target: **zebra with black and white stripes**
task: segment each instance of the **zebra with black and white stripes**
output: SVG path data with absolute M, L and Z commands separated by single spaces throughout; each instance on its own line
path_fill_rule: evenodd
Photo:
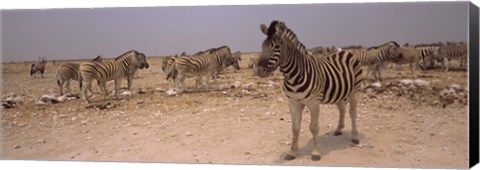
M 450 64 L 451 59 L 457 59 L 459 62 L 459 67 L 461 68 L 465 67 L 467 63 L 468 51 L 468 45 L 465 43 L 448 43 L 450 44 L 443 45 L 441 46 L 440 51 L 440 55 L 442 56 L 443 62 L 444 71 L 448 71 L 449 70 Z
M 414 79 L 416 79 L 416 68 L 420 66 L 421 56 L 420 52 L 413 47 L 401 47 L 400 50 L 400 59 L 398 60 L 393 61 L 393 63 L 395 63 L 399 65 L 405 64 L 409 64 L 413 80 Z
M 70 81 L 73 80 L 78 81 L 79 68 L 80 64 L 76 63 L 63 63 L 58 66 L 58 67 L 56 71 L 55 76 L 57 84 L 59 87 L 60 91 L 60 95 L 63 95 L 63 88 L 65 85 L 67 89 L 69 94 L 71 94 Z M 99 55 L 98 55 L 93 59 L 90 61 L 94 62 L 102 62 L 103 58 Z
M 214 48 L 196 53 L 191 57 L 185 56 L 176 58 L 173 63 L 173 66 L 171 70 L 167 75 L 167 79 L 174 77 L 175 83 L 176 84 L 180 83 L 181 91 L 185 91 L 185 80 L 187 76 L 192 76 L 196 77 L 195 87 L 198 88 L 198 85 L 201 84 L 202 79 L 205 78 L 205 89 L 209 89 L 209 83 L 210 79 L 213 79 L 215 85 L 217 84 L 216 79 L 216 75 L 228 65 L 234 65 L 234 67 L 238 67 L 238 59 L 234 58 L 228 46 L 223 46 L 218 48 Z
M 368 66 L 369 70 L 373 75 L 374 79 L 381 81 L 384 80 L 381 73 L 385 66 L 384 63 L 387 61 L 392 62 L 390 61 L 398 60 L 400 52 L 398 43 L 394 41 L 391 41 L 378 46 L 371 47 L 367 49 L 352 49 L 346 50 L 353 54 L 360 62 L 362 66 Z
M 306 105 L 309 108 L 311 115 L 310 129 L 313 137 L 313 145 L 312 160 L 321 160 L 318 138 L 319 126 L 318 124 L 319 110 L 319 104 L 337 104 L 340 114 L 338 125 L 334 133 L 335 136 L 343 134 L 341 131 L 344 127 L 344 121 L 346 106 L 348 102 L 350 105 L 350 115 L 352 123 L 352 141 L 355 145 L 359 143 L 358 133 L 356 123 L 356 110 L 357 102 L 356 93 L 364 79 L 360 62 L 350 53 L 346 51 L 342 51 L 323 57 L 315 57 L 307 53 L 305 46 L 299 41 L 296 36 L 291 30 L 287 28 L 284 22 L 275 20 L 271 23 L 269 27 L 263 24 L 260 25 L 262 32 L 268 37 L 263 41 L 262 50 L 257 66 L 256 75 L 263 78 L 267 77 L 278 68 L 284 76 L 283 89 L 288 98 L 290 111 L 292 118 L 292 127 L 293 137 L 290 150 L 283 159 L 287 160 L 291 160 L 295 158 L 298 150 L 298 143 L 302 113 Z
M 441 61 L 440 54 L 440 47 L 437 45 L 416 45 L 418 46 L 414 46 L 420 56 L 420 63 L 419 65 L 422 70 L 425 70 L 434 66 L 436 61 Z M 429 67 L 428 65 L 429 63 Z
M 78 82 L 78 75 L 79 65 L 81 64 L 73 63 L 63 63 L 57 68 L 55 76 L 57 84 L 59 87 L 60 91 L 60 95 L 63 95 L 63 88 L 65 84 L 67 88 L 69 94 L 71 94 L 70 81 L 73 80 L 77 80 Z
M 79 69 L 79 77 L 80 85 L 85 84 L 82 88 L 81 92 L 85 100 L 89 103 L 90 101 L 87 95 L 87 89 L 91 89 L 91 84 L 93 79 L 96 79 L 98 81 L 102 95 L 106 98 L 106 82 L 114 79 L 115 89 L 115 97 L 119 100 L 119 92 L 120 80 L 123 78 L 127 78 L 128 84 L 128 90 L 131 90 L 131 86 L 133 77 L 138 68 L 142 69 L 147 68 L 150 66 L 147 62 L 145 54 L 139 52 L 135 50 L 130 51 L 126 52 L 113 60 L 102 60 L 101 62 L 97 62 L 91 61 L 80 64 Z

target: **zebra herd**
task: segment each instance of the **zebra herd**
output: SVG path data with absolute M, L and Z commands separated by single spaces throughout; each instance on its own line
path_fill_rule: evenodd
M 357 94 L 362 82 L 366 77 L 362 67 L 368 67 L 374 78 L 380 80 L 384 79 L 381 73 L 386 63 L 403 64 L 409 63 L 412 70 L 412 77 L 416 77 L 414 69 L 418 67 L 425 69 L 432 66 L 437 62 L 443 62 L 444 70 L 448 71 L 450 59 L 458 59 L 466 63 L 466 43 L 454 44 L 420 45 L 412 47 L 408 46 L 401 46 L 394 41 L 365 49 L 361 48 L 330 49 L 320 52 L 310 52 L 298 39 L 294 32 L 288 28 L 283 21 L 273 20 L 268 28 L 264 23 L 260 25 L 261 32 L 266 35 L 266 39 L 263 41 L 259 58 L 251 58 L 249 68 L 253 68 L 253 73 L 260 78 L 265 78 L 270 76 L 278 69 L 284 77 L 283 90 L 288 99 L 288 105 L 292 120 L 292 131 L 293 135 L 290 151 L 284 156 L 285 160 L 296 159 L 299 148 L 298 144 L 303 110 L 307 106 L 311 115 L 310 130 L 312 134 L 314 147 L 311 156 L 312 160 L 321 160 L 318 138 L 319 128 L 318 123 L 320 104 L 336 104 L 340 114 L 337 127 L 332 135 L 342 135 L 342 131 L 345 126 L 344 120 L 347 104 L 349 107 L 349 111 L 352 127 L 351 135 L 353 144 L 360 143 L 356 124 L 358 99 Z M 105 60 L 98 56 L 92 60 L 77 64 L 66 63 L 59 66 L 56 75 L 61 94 L 63 94 L 62 88 L 65 82 L 69 86 L 69 80 L 78 80 L 80 84 L 82 97 L 88 102 L 90 101 L 86 91 L 91 90 L 91 84 L 94 79 L 98 82 L 102 94 L 106 96 L 106 82 L 111 80 L 115 81 L 115 95 L 118 99 L 119 81 L 125 77 L 128 82 L 128 89 L 130 90 L 134 73 L 139 69 L 149 68 L 145 55 L 135 50 L 131 50 L 112 60 Z M 189 56 L 184 53 L 179 56 L 166 57 L 162 60 L 161 68 L 169 82 L 179 86 L 182 91 L 186 90 L 185 79 L 194 76 L 196 89 L 204 83 L 204 89 L 209 89 L 211 78 L 216 86 L 217 84 L 218 73 L 230 66 L 240 70 L 238 62 L 242 60 L 240 51 L 232 54 L 228 46 L 215 47 Z M 70 87 L 66 87 L 70 93 Z

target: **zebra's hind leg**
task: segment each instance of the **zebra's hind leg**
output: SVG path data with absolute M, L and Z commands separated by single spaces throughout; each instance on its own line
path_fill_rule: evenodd
M 83 79 L 83 83 L 84 85 L 82 89 L 81 88 L 81 93 L 87 104 L 91 102 L 87 93 L 88 90 L 91 89 L 91 79 L 90 81 L 84 80 Z
M 297 152 L 299 148 L 298 146 L 298 142 L 301 125 L 302 113 L 304 109 L 305 105 L 299 102 L 290 99 L 289 104 L 288 104 L 292 120 L 292 132 L 293 134 L 291 147 L 288 153 L 284 156 L 284 160 L 292 160 L 296 158 L 296 152 Z
M 116 79 L 114 80 L 115 88 L 115 95 L 116 99 L 120 99 L 119 93 L 120 87 L 119 89 L 120 83 L 120 79 Z M 105 97 L 106 99 L 106 96 Z
M 345 109 L 346 104 L 345 101 L 341 101 L 337 103 L 336 104 L 339 111 L 339 118 L 337 127 L 334 132 L 333 135 L 336 136 L 342 135 L 342 132 L 341 132 L 345 126 L 345 125 L 344 121 L 346 108 Z
M 312 161 L 319 161 L 321 158 L 318 140 L 319 127 L 318 123 L 319 113 L 319 104 L 317 103 L 315 103 L 308 106 L 309 109 L 311 114 L 310 129 L 310 130 L 312 134 L 313 144 L 314 146 L 311 157 Z
M 72 94 L 71 91 L 70 84 L 70 80 L 68 80 L 66 81 L 66 85 L 68 93 L 68 94 Z M 62 95 L 63 95 L 63 94 L 62 93 Z
M 351 134 L 352 136 L 352 143 L 355 144 L 359 144 L 359 141 L 357 127 L 356 123 L 357 113 L 357 102 L 356 94 L 354 93 L 352 93 L 349 98 L 350 108 L 349 112 L 351 120 L 352 128 Z

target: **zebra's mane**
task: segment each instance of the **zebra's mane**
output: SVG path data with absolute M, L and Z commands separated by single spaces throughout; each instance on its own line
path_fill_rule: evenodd
M 392 43 L 397 47 L 399 47 L 399 44 L 398 43 L 394 41 L 389 41 L 391 42 L 388 42 L 378 46 L 375 46 L 367 48 L 367 50 L 369 50 L 381 48 L 388 44 Z
M 226 45 L 216 48 L 212 48 L 202 51 L 200 51 L 194 54 L 195 55 L 199 55 L 207 53 L 209 53 L 219 50 L 223 48 L 227 48 L 229 50 L 231 49 L 227 46 Z
M 306 48 L 298 39 L 295 33 L 291 30 L 285 26 L 285 38 L 289 40 L 294 44 L 295 48 L 299 50 L 302 54 L 308 54 Z M 278 31 L 276 27 L 280 22 L 275 20 L 275 21 L 272 22 L 267 32 L 268 37 L 266 38 L 271 38 L 271 36 L 275 35 L 277 31 Z
M 128 54 L 134 52 L 134 53 L 138 53 L 139 52 L 135 50 L 132 50 L 128 51 L 119 56 L 114 59 L 117 60 L 121 58 L 122 58 Z

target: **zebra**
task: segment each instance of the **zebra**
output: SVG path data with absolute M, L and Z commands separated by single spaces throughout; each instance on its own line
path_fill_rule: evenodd
M 41 78 L 44 78 L 43 74 L 45 70 L 46 66 L 45 66 L 47 61 L 45 57 L 44 56 L 41 60 L 40 58 L 38 63 L 35 63 L 31 65 L 30 73 L 31 77 L 36 78 L 36 74 L 40 73 L 41 74 Z
M 458 59 L 459 61 L 459 67 L 461 68 L 466 66 L 467 59 L 468 55 L 468 45 L 465 43 L 460 43 L 456 44 L 452 44 L 442 45 L 442 47 L 440 49 L 440 55 L 442 56 L 444 72 L 449 70 L 450 62 L 451 59 Z
M 71 94 L 70 81 L 71 80 L 78 80 L 78 72 L 80 64 L 74 63 L 62 63 L 58 68 L 56 71 L 55 75 L 57 84 L 59 87 L 60 91 L 60 95 L 63 95 L 63 87 L 65 84 L 66 82 L 66 86 L 69 94 Z
M 71 93 L 70 82 L 71 80 L 75 80 L 78 81 L 79 68 L 80 64 L 74 63 L 63 63 L 58 66 L 58 67 L 55 74 L 57 84 L 59 87 L 60 91 L 60 95 L 63 95 L 63 87 L 66 86 L 69 94 L 73 94 Z M 103 58 L 99 55 L 98 55 L 92 60 L 90 61 L 94 62 L 102 62 Z M 93 90 L 89 89 L 91 93 L 91 91 Z
M 413 47 L 418 51 L 418 53 L 420 56 L 420 62 L 419 67 L 423 70 L 434 67 L 435 61 L 440 61 L 440 59 L 441 59 L 439 54 L 440 50 L 440 47 L 437 45 L 417 45 Z M 427 65 L 430 64 L 430 66 Z
M 175 84 L 180 83 L 181 89 L 180 91 L 185 91 L 185 78 L 191 75 L 196 77 L 195 87 L 198 88 L 198 86 L 201 82 L 202 78 L 205 77 L 206 81 L 205 89 L 209 89 L 209 79 L 213 79 L 215 84 L 217 84 L 216 79 L 216 75 L 219 71 L 224 69 L 228 65 L 234 65 L 234 67 L 238 66 L 238 60 L 233 57 L 229 47 L 227 46 L 223 46 L 218 48 L 214 48 L 199 52 L 195 54 L 191 57 L 185 56 L 179 57 L 174 60 L 172 69 L 167 76 L 167 80 L 172 77 L 174 78 Z
M 384 68 L 385 61 L 399 60 L 400 53 L 399 49 L 400 47 L 397 42 L 391 41 L 381 45 L 372 47 L 365 49 L 364 48 L 358 49 L 349 49 L 347 50 L 359 60 L 362 66 L 368 66 L 369 70 L 372 74 L 375 80 L 383 81 L 383 78 L 381 72 Z
M 146 59 L 145 54 L 139 52 L 135 50 L 131 50 L 126 52 L 113 60 L 102 60 L 102 62 L 97 62 L 93 61 L 85 62 L 81 63 L 79 67 L 79 75 L 78 79 L 82 88 L 81 92 L 86 102 L 90 104 L 89 96 L 87 96 L 87 89 L 91 89 L 91 83 L 94 78 L 98 81 L 102 95 L 106 98 L 106 82 L 114 79 L 115 85 L 115 97 L 119 100 L 119 90 L 120 80 L 126 77 L 128 82 L 128 90 L 131 90 L 131 86 L 134 73 L 139 68 L 141 69 L 150 67 Z M 85 84 L 83 88 L 81 84 Z
M 410 69 L 412 74 L 412 78 L 415 79 L 417 78 L 416 73 L 416 68 L 420 66 L 421 55 L 419 51 L 414 48 L 415 47 L 401 47 L 400 50 L 400 58 L 401 59 L 392 61 L 392 62 L 397 64 L 400 65 L 404 64 L 408 64 L 410 65 Z
M 265 78 L 278 68 L 284 76 L 283 89 L 288 99 L 290 111 L 292 118 L 292 129 L 293 135 L 292 144 L 290 150 L 284 157 L 285 161 L 295 159 L 298 149 L 298 143 L 302 113 L 306 105 L 309 108 L 311 115 L 310 129 L 313 137 L 313 144 L 314 146 L 311 159 L 316 161 L 321 159 L 318 141 L 318 132 L 319 104 L 337 104 L 340 114 L 338 125 L 334 133 L 335 136 L 343 134 L 341 131 L 344 127 L 345 108 L 348 102 L 350 105 L 350 115 L 352 123 L 352 143 L 357 144 L 359 143 L 358 133 L 356 125 L 356 110 L 357 102 L 356 93 L 360 87 L 361 83 L 364 79 L 360 62 L 349 51 L 340 51 L 329 56 L 319 58 L 308 54 L 305 47 L 297 38 L 294 32 L 289 29 L 283 21 L 273 20 L 268 28 L 265 24 L 260 24 L 261 31 L 268 36 L 263 42 L 256 73 L 260 78 Z

